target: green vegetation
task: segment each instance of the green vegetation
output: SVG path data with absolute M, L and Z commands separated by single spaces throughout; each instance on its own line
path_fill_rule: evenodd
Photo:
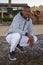
M 12 22 L 13 18 L 9 18 L 9 16 L 8 12 L 7 12 L 3 14 L 4 16 L 3 20 L 2 18 L 3 22 Z M 22 10 L 13 10 L 12 14 L 13 16 L 13 17 L 20 11 Z M 0 12 L 0 14 L 1 14 L 1 13 Z
M 8 18 L 3 18 L 3 22 L 9 22 L 7 21 L 11 22 L 13 19 L 14 18 L 10 18 L 6 17 Z
M 15 13 L 15 15 L 20 11 L 22 10 L 14 10 L 12 14 L 14 15 Z

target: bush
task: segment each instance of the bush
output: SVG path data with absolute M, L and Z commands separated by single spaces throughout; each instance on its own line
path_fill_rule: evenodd
M 13 19 L 14 18 L 3 18 L 3 22 L 11 22 Z
M 6 13 L 2 13 L 5 15 L 8 15 L 7 11 Z
M 1 16 L 1 12 L 0 14 Z
M 15 13 L 15 15 L 20 11 L 22 10 L 13 10 L 13 14 L 12 12 L 13 16 Z

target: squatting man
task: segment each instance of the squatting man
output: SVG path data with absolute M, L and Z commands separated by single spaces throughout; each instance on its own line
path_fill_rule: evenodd
M 38 42 L 37 41 L 37 37 L 34 35 L 32 21 L 30 17 L 29 17 L 31 10 L 29 6 L 25 6 L 22 11 L 21 11 L 14 17 L 10 27 L 6 35 L 6 40 L 10 45 L 9 58 L 11 60 L 16 60 L 17 58 L 15 54 L 15 48 L 17 48 L 21 53 L 25 52 L 24 48 L 22 48 L 28 46 L 32 47 L 34 43 Z

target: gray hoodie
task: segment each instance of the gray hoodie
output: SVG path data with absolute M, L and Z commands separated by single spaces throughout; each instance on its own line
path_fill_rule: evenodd
M 8 31 L 6 35 L 13 33 L 20 33 L 21 35 L 25 35 L 26 31 L 27 32 L 32 35 L 33 35 L 33 27 L 31 17 L 28 21 L 28 17 L 27 19 L 23 18 L 23 16 L 21 16 L 20 11 L 14 18 Z

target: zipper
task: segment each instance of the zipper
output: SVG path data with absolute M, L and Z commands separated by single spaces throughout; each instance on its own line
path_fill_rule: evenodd
M 26 19 L 23 27 L 23 31 L 24 30 L 26 23 Z

